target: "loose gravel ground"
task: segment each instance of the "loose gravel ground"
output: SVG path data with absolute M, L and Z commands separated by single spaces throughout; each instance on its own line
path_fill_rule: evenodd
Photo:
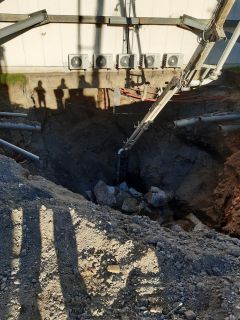
M 240 240 L 223 235 L 206 228 L 200 231 L 187 233 L 177 226 L 171 230 L 162 227 L 147 217 L 125 215 L 110 208 L 93 204 L 82 197 L 40 177 L 32 176 L 13 160 L 0 155 L 0 319 L 16 319 L 29 320 L 44 319 L 48 320 L 57 319 L 134 319 L 206 319 L 211 320 L 232 319 L 240 319 Z

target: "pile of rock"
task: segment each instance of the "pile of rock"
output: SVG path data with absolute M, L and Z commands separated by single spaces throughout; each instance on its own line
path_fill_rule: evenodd
M 88 196 L 90 200 L 95 200 L 98 204 L 103 205 L 107 205 L 113 208 L 120 210 L 125 213 L 144 214 L 148 213 L 149 214 L 154 211 L 159 210 L 165 206 L 166 206 L 170 198 L 169 194 L 157 187 L 152 186 L 148 192 L 144 194 L 134 189 L 129 187 L 126 182 L 124 182 L 117 186 L 111 186 L 107 185 L 104 181 L 100 180 L 95 186 L 93 192 L 87 192 Z

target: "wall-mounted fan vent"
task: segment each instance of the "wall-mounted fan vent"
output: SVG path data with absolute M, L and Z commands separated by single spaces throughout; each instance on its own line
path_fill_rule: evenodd
M 137 56 L 134 54 L 119 54 L 118 57 L 117 62 L 118 68 L 127 69 L 133 69 L 137 67 Z
M 160 68 L 162 63 L 162 55 L 160 54 L 156 54 L 150 53 L 148 54 L 144 54 L 142 57 L 142 67 L 144 68 L 151 69 Z
M 181 68 L 183 65 L 183 54 L 179 53 L 169 53 L 171 54 L 166 54 L 165 57 L 164 62 L 165 60 L 164 66 L 168 68 Z
M 70 70 L 79 69 L 88 69 L 90 67 L 90 63 L 89 58 L 87 54 L 69 54 L 68 58 L 69 68 Z
M 99 69 L 109 69 L 113 68 L 113 55 L 111 54 L 95 54 L 94 57 L 94 68 Z

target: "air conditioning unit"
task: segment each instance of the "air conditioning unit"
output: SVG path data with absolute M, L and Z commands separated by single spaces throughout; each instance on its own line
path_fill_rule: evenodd
M 118 68 L 127 69 L 133 69 L 137 67 L 138 66 L 137 55 L 133 54 L 119 54 L 117 57 L 117 62 Z
M 79 69 L 88 69 L 90 67 L 90 63 L 89 59 L 88 54 L 69 54 L 68 59 L 69 68 L 70 70 Z
M 97 69 L 109 69 L 113 68 L 113 55 L 111 54 L 95 54 L 94 57 L 94 68 Z
M 141 64 L 143 68 L 151 69 L 160 68 L 162 65 L 162 55 L 160 54 L 149 53 L 147 54 L 142 55 L 142 64 Z
M 164 66 L 168 68 L 181 68 L 183 65 L 183 54 L 181 53 L 169 53 L 165 55 L 164 62 Z

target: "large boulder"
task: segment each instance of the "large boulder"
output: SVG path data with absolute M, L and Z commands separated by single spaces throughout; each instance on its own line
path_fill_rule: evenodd
M 165 191 L 164 191 L 157 187 L 152 186 L 150 189 L 150 190 L 145 196 L 145 198 L 148 204 L 153 207 L 156 208 L 158 208 L 166 205 L 168 201 L 168 197 Z
M 129 191 L 130 195 L 136 198 L 142 198 L 143 196 L 143 194 L 139 192 L 135 189 L 134 188 L 130 188 Z
M 116 195 L 117 207 L 120 208 L 122 207 L 123 203 L 125 200 L 125 199 L 130 197 L 129 193 L 120 189 L 120 191 L 119 189 Z
M 125 199 L 123 203 L 122 208 L 121 208 L 123 212 L 129 213 L 133 213 L 138 212 L 139 208 L 137 199 L 130 197 L 129 197 Z
M 119 189 L 122 191 L 127 192 L 129 191 L 129 188 L 126 182 L 125 181 L 123 182 L 119 185 Z
M 105 205 L 107 205 L 111 207 L 115 207 L 117 204 L 116 195 L 116 191 L 115 187 L 111 186 L 108 186 L 104 181 L 100 180 L 97 183 L 94 188 L 94 193 L 98 204 Z

